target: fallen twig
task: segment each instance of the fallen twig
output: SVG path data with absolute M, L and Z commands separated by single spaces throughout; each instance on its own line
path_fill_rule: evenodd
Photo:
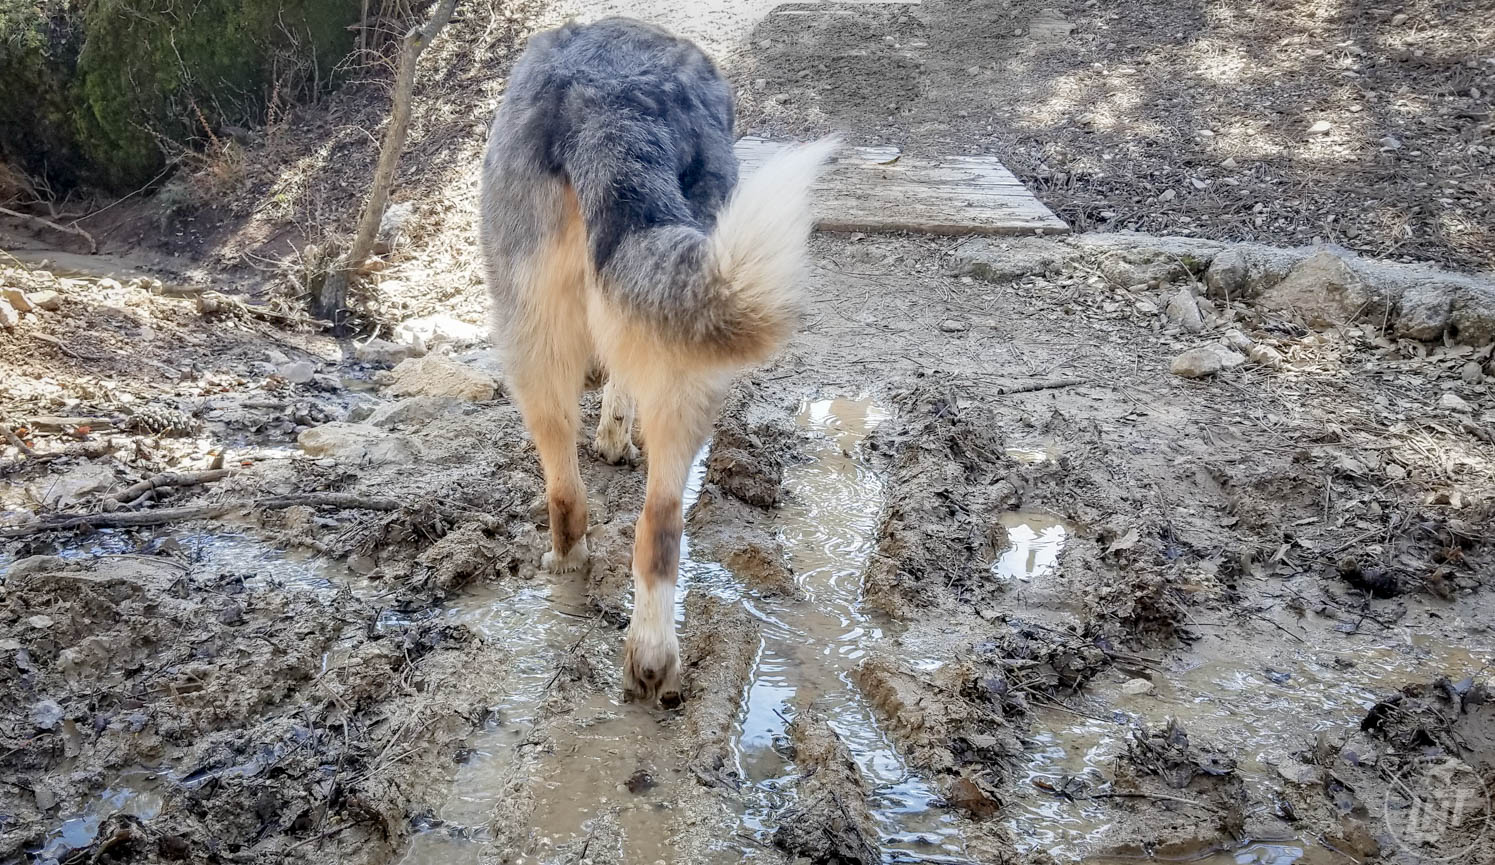
M 195 486 L 210 483 L 221 479 L 230 473 L 226 468 L 192 472 L 164 472 L 139 482 L 114 495 L 113 499 L 118 502 L 129 503 L 152 491 L 163 488 Z
M 0 422 L 0 432 L 9 443 L 16 448 L 23 454 L 29 457 L 35 456 L 35 451 L 24 442 L 13 430 L 9 425 Z
M 65 432 L 76 427 L 87 427 L 91 429 L 113 429 L 117 426 L 115 419 L 104 417 L 91 417 L 81 416 L 77 417 L 57 416 L 34 416 L 29 419 L 28 427 L 40 432 Z
M 1082 379 L 1067 378 L 1060 379 L 1039 380 L 1009 387 L 999 386 L 996 390 L 997 395 L 1006 395 L 1069 387 L 1088 383 Z
M 88 242 L 90 254 L 97 254 L 97 244 L 91 234 L 76 226 L 65 226 L 41 217 L 16 211 L 0 206 L 0 214 L 36 223 L 53 230 L 81 237 Z

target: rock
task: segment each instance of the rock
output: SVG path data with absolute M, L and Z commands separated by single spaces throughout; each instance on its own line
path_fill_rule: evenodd
M 8 303 L 0 302 L 0 327 L 8 329 L 16 327 L 19 323 L 19 315 L 15 308 Z
M 1278 369 L 1285 365 L 1285 358 L 1273 347 L 1262 345 L 1256 345 L 1249 350 L 1248 355 L 1250 360 L 1264 367 Z
M 37 555 L 19 559 L 12 563 L 6 572 L 6 577 L 15 578 L 31 574 L 62 569 L 65 565 L 65 561 L 60 557 L 48 555 Z
M 1170 371 L 1175 375 L 1188 378 L 1201 378 L 1213 375 L 1222 369 L 1222 361 L 1220 355 L 1214 349 L 1205 347 L 1188 350 L 1175 357 L 1170 366 Z
M 473 402 L 493 400 L 501 389 L 498 380 L 487 373 L 441 356 L 429 355 L 424 357 L 404 360 L 395 367 L 390 377 L 388 389 L 391 396 L 449 396 Z
M 1458 343 L 1479 347 L 1495 342 L 1495 287 L 1485 286 L 1482 291 L 1472 288 L 1458 293 L 1455 297 L 1449 323 L 1449 334 Z
M 217 618 L 220 623 L 229 626 L 235 626 L 245 623 L 244 612 L 242 608 L 238 603 L 231 602 L 219 611 Z
M 297 441 L 305 453 L 313 457 L 328 457 L 356 465 L 406 463 L 414 461 L 420 454 L 418 446 L 409 438 L 393 434 L 369 425 L 341 422 L 334 422 L 307 429 L 298 436 Z
M 1165 310 L 1167 317 L 1186 331 L 1193 333 L 1198 333 L 1204 330 L 1204 322 L 1199 310 L 1197 301 L 1191 289 L 1187 286 L 1183 286 L 1169 301 Z
M 1102 259 L 1100 265 L 1101 274 L 1113 285 L 1125 288 L 1142 285 L 1152 288 L 1163 286 L 1187 275 L 1187 268 L 1175 258 L 1144 249 L 1140 250 L 1118 250 Z
M 1220 366 L 1222 370 L 1228 370 L 1235 369 L 1243 365 L 1247 359 L 1246 355 L 1240 353 L 1234 350 L 1230 347 L 1223 344 L 1213 348 L 1220 361 Z
M 44 476 L 27 486 L 30 495 L 50 510 L 60 510 L 79 503 L 91 495 L 108 489 L 116 484 L 115 474 L 109 466 L 92 463 L 87 463 L 76 467 L 61 476 Z
M 1220 163 L 1220 166 L 1228 170 L 1235 170 L 1238 166 L 1237 161 L 1232 157 L 1228 157 Z
M 1324 328 L 1345 324 L 1370 310 L 1372 297 L 1365 284 L 1346 262 L 1332 252 L 1323 250 L 1296 264 L 1283 280 L 1260 294 L 1255 302 L 1262 308 L 1281 313 L 1294 313 L 1301 316 L 1310 327 Z
M 31 616 L 26 619 L 27 624 L 31 627 L 38 630 L 46 630 L 52 628 L 56 621 L 51 617 L 44 614 L 37 614 Z
M 1176 190 L 1171 188 L 1166 190 L 1158 196 L 1159 200 L 1166 202 L 1174 200 L 1176 197 Z
M 63 297 L 59 292 L 50 289 L 27 293 L 26 295 L 31 304 L 37 308 L 48 311 L 56 311 L 61 309 L 63 305 Z
M 414 216 L 414 202 L 401 202 L 388 206 L 381 217 L 376 236 L 376 252 L 384 254 L 393 249 L 408 234 L 407 230 Z
M 1128 681 L 1122 685 L 1121 690 L 1123 694 L 1134 696 L 1147 695 L 1152 694 L 1156 688 L 1155 684 L 1151 681 L 1141 678 L 1136 678 Z
M 50 699 L 44 699 L 34 704 L 31 708 L 30 717 L 31 722 L 37 729 L 50 730 L 56 728 L 63 718 L 64 714 L 63 709 L 57 701 Z
M 956 333 L 968 331 L 970 326 L 967 322 L 956 319 L 947 319 L 940 322 L 938 326 L 942 332 L 951 333 Z
M 375 408 L 366 417 L 366 425 L 386 429 L 390 429 L 400 426 L 422 424 L 444 414 L 459 410 L 462 400 L 451 396 L 418 396 L 400 400 Z
M 1225 300 L 1240 299 L 1246 295 L 1250 270 L 1245 253 L 1237 249 L 1228 249 L 1215 256 L 1204 276 L 1207 296 L 1213 299 Z
M 1327 134 L 1332 129 L 1332 124 L 1326 120 L 1320 120 L 1313 123 L 1307 130 L 1307 134 L 1311 136 L 1315 136 Z
M 34 311 L 34 305 L 25 292 L 16 287 L 4 286 L 0 288 L 0 297 L 17 311 L 22 313 Z
M 313 376 L 311 384 L 319 390 L 326 392 L 336 392 L 343 389 L 342 381 L 335 375 L 319 373 Z
M 393 366 L 407 359 L 424 355 L 424 349 L 410 344 L 402 344 L 375 338 L 354 346 L 354 356 L 356 360 L 363 363 L 387 366 Z
M 1301 785 L 1316 785 L 1323 782 L 1323 771 L 1321 767 L 1289 758 L 1279 762 L 1276 767 L 1279 775 L 1285 780 L 1291 783 Z
M 1445 392 L 1439 399 L 1437 404 L 1438 408 L 1463 413 L 1468 413 L 1472 412 L 1472 406 L 1458 395 L 1451 392 Z
M 953 275 L 970 276 L 983 281 L 1000 284 L 1015 281 L 1027 276 L 1057 273 L 1079 255 L 1074 249 L 1048 241 L 1040 241 L 1030 238 L 980 238 L 961 245 Z
M 1144 299 L 1135 302 L 1134 307 L 1138 313 L 1145 315 L 1156 315 L 1159 311 L 1157 306 L 1154 302 Z
M 1427 341 L 1440 341 L 1451 320 L 1454 294 L 1450 287 L 1437 284 L 1419 284 L 1404 290 L 1398 305 L 1398 312 L 1393 331 L 1398 337 Z
M 1394 136 L 1387 136 L 1379 139 L 1379 143 L 1383 151 L 1394 151 L 1402 148 L 1402 142 Z
M 1229 329 L 1223 334 L 1222 341 L 1231 348 L 1236 351 L 1249 354 L 1255 344 L 1248 336 L 1238 329 Z
M 316 365 L 309 361 L 297 361 L 282 364 L 278 370 L 279 374 L 288 381 L 297 384 L 303 384 L 311 382 L 316 372 Z
M 485 341 L 487 333 L 485 328 L 465 322 L 447 315 L 436 314 L 408 320 L 399 325 L 394 332 L 394 342 L 414 346 L 423 347 L 421 353 L 439 344 L 449 344 L 457 348 L 465 348 Z
M 1394 27 L 1400 26 L 1408 20 L 1408 14 L 1399 12 L 1392 16 L 1389 23 Z
M 1463 365 L 1461 369 L 1461 379 L 1465 382 L 1471 384 L 1478 384 L 1484 379 L 1484 372 L 1480 363 L 1472 361 Z

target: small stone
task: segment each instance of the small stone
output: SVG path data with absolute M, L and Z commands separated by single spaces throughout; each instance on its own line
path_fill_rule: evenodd
M 235 626 L 244 623 L 244 613 L 242 608 L 237 603 L 231 602 L 220 611 L 217 618 L 220 623 L 229 626 Z
M 786 93 L 778 93 L 771 96 L 771 101 L 775 104 L 783 105 L 789 102 L 791 97 Z
M 1222 367 L 1222 359 L 1215 349 L 1205 347 L 1188 350 L 1175 357 L 1170 366 L 1172 374 L 1188 378 L 1204 378 L 1218 373 Z
M 1228 329 L 1223 335 L 1223 341 L 1229 346 L 1236 351 L 1249 354 L 1255 344 L 1248 336 L 1238 329 Z
M 37 614 L 27 618 L 28 625 L 39 630 L 51 629 L 56 621 L 49 616 L 42 614 Z
M 1402 142 L 1394 136 L 1387 136 L 1378 140 L 1383 151 L 1392 151 L 1402 149 Z
M 43 699 L 32 706 L 30 716 L 33 725 L 38 729 L 47 730 L 54 729 L 62 721 L 64 713 L 62 707 L 53 699 Z
M 992 608 L 986 608 L 979 611 L 979 614 L 982 619 L 989 622 L 994 621 L 999 615 L 998 611 Z
M 1313 123 L 1307 130 L 1307 134 L 1315 136 L 1327 134 L 1332 129 L 1332 124 L 1326 120 L 1320 120 Z
M 1202 191 L 1208 188 L 1208 183 L 1201 179 L 1197 178 L 1191 178 L 1190 182 L 1195 190 Z
M 1237 161 L 1232 157 L 1228 157 L 1220 163 L 1221 167 L 1228 170 L 1235 170 L 1238 166 Z
M 1176 197 L 1176 190 L 1170 188 L 1161 193 L 1159 196 L 1159 201 L 1173 201 Z
M 16 327 L 19 323 L 19 315 L 15 308 L 7 303 L 0 302 L 0 327 L 8 329 Z
M 342 390 L 343 386 L 341 381 L 336 375 L 318 373 L 312 377 L 312 385 L 319 390 L 327 392 L 336 392 Z
M 766 89 L 767 85 L 767 79 L 763 78 L 753 79 L 752 86 L 752 90 L 760 92 Z
M 122 291 L 123 285 L 116 279 L 106 277 L 97 280 L 97 287 L 102 291 Z
M 1128 681 L 1122 685 L 1121 690 L 1123 694 L 1134 696 L 1138 696 L 1152 694 L 1156 688 L 1155 684 L 1151 681 L 1141 678 L 1136 678 Z
M 426 353 L 413 344 L 399 344 L 386 340 L 374 338 L 354 347 L 354 356 L 357 361 L 369 364 L 392 366 L 412 357 L 418 357 Z
M 1461 370 L 1461 379 L 1465 382 L 1471 384 L 1478 384 L 1484 379 L 1484 373 L 1481 364 L 1477 362 L 1472 361 L 1465 364 Z
M 649 772 L 643 769 L 639 769 L 629 776 L 625 783 L 626 788 L 630 793 L 639 794 L 647 791 L 657 786 L 657 782 Z
M 1274 369 L 1281 368 L 1285 362 L 1284 357 L 1274 348 L 1264 345 L 1255 345 L 1248 352 L 1249 359 L 1263 367 Z
M 1387 463 L 1383 470 L 1388 479 L 1395 481 L 1404 480 L 1407 476 L 1407 470 L 1402 466 L 1395 463 Z
M 302 384 L 311 382 L 316 372 L 316 366 L 308 361 L 297 361 L 283 364 L 279 368 L 279 374 L 291 383 Z
M 938 326 L 941 331 L 948 333 L 954 333 L 969 331 L 969 324 L 964 321 L 956 319 L 947 319 L 940 322 Z
M 1192 333 L 1201 332 L 1204 328 L 1204 321 L 1199 309 L 1197 301 L 1192 291 L 1188 286 L 1184 286 L 1170 299 L 1166 308 L 1167 317 L 1186 331 Z
M 1440 409 L 1450 410 L 1462 413 L 1467 413 L 1472 412 L 1472 407 L 1463 399 L 1456 394 L 1451 392 L 1445 392 L 1440 398 L 1437 404 Z
M 26 295 L 31 304 L 40 309 L 48 311 L 56 311 L 62 308 L 63 302 L 63 297 L 59 292 L 49 289 L 29 293 Z
M 1195 131 L 1195 136 L 1206 139 L 1211 139 L 1216 137 L 1216 134 L 1213 130 L 1206 129 Z
M 1277 765 L 1278 774 L 1286 780 L 1294 784 L 1305 785 L 1315 785 L 1321 783 L 1323 779 L 1323 770 L 1317 766 L 1289 759 L 1281 762 Z
M 1402 25 L 1407 21 L 1408 17 L 1407 13 L 1399 13 L 1394 14 L 1390 20 L 1390 25 L 1394 27 Z
M 34 312 L 34 305 L 25 292 L 18 288 L 9 286 L 0 287 L 0 296 L 18 312 Z

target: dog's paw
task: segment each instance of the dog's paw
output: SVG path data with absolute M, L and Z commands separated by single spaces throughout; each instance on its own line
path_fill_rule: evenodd
M 631 626 L 625 644 L 623 663 L 623 686 L 625 699 L 657 704 L 664 709 L 677 709 L 682 703 L 681 666 L 678 642 L 672 629 L 662 632 L 658 629 L 636 628 Z
M 578 540 L 564 556 L 558 554 L 553 550 L 545 553 L 542 557 L 541 565 L 542 570 L 552 573 L 564 573 L 573 572 L 581 569 L 589 562 L 589 550 L 587 540 L 584 536 Z
M 611 465 L 637 465 L 640 459 L 640 451 L 631 439 L 631 431 L 619 424 L 604 424 L 600 425 L 593 443 L 593 449 L 599 459 Z

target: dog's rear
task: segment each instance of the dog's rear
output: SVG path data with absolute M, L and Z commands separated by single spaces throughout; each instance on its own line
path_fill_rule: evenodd
M 826 141 L 788 152 L 739 184 L 733 144 L 731 91 L 709 59 L 692 44 L 637 21 L 611 19 L 587 26 L 571 25 L 536 36 L 513 72 L 483 166 L 480 229 L 494 311 L 494 331 L 513 393 L 535 440 L 546 475 L 552 542 L 546 567 L 568 571 L 586 562 L 586 497 L 577 466 L 578 395 L 593 356 L 604 362 L 610 376 L 598 442 L 627 442 L 635 402 L 648 450 L 649 478 L 634 549 L 634 612 L 625 650 L 625 689 L 668 705 L 679 701 L 679 659 L 672 618 L 682 522 L 681 495 L 691 460 L 706 438 L 726 382 L 739 369 L 768 357 L 790 335 L 801 309 L 799 285 L 810 224 L 808 189 L 834 145 Z

